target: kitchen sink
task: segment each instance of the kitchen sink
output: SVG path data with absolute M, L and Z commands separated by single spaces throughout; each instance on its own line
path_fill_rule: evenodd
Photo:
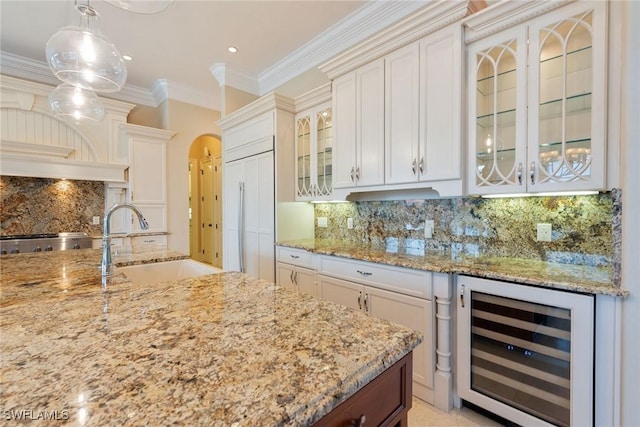
M 211 274 L 222 272 L 222 270 L 213 266 L 190 259 L 179 260 L 142 264 L 129 266 L 117 267 L 117 271 L 123 273 L 130 281 L 140 284 L 155 283 L 171 281 Z

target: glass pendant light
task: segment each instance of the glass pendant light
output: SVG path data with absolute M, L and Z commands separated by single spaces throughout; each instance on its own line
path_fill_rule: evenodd
M 119 8 L 132 12 L 146 14 L 151 14 L 160 12 L 164 10 L 172 4 L 174 0 L 107 0 L 105 1 Z
M 50 93 L 49 98 L 50 108 L 57 118 L 63 119 L 78 124 L 84 124 L 99 125 L 105 117 L 105 109 L 98 97 L 93 91 L 81 88 L 67 83 L 63 83 L 58 86 Z
M 74 6 L 80 15 L 79 25 L 63 27 L 48 40 L 46 47 L 46 56 L 50 67 L 55 76 L 62 81 L 69 84 L 98 92 L 118 92 L 125 83 L 127 75 L 125 61 L 114 45 L 106 37 L 102 35 L 97 25 L 99 17 L 97 12 L 87 4 Z

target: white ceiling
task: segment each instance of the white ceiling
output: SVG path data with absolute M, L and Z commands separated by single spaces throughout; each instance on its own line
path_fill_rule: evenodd
M 123 91 L 110 97 L 154 106 L 154 91 L 161 85 L 165 96 L 218 110 L 220 106 L 220 88 L 213 71 L 229 85 L 260 95 L 276 89 L 289 96 L 295 96 L 328 80 L 315 68 L 336 54 L 425 5 L 429 1 L 365 0 L 297 0 L 281 1 L 269 0 L 255 1 L 233 0 L 176 0 L 166 11 L 148 15 L 129 12 L 115 7 L 103 0 L 91 0 L 90 4 L 100 13 L 100 29 L 116 46 L 121 53 L 133 56 L 133 61 L 127 63 L 128 73 L 127 86 Z M 44 54 L 46 42 L 60 27 L 77 24 L 74 0 L 0 0 L 0 73 L 56 85 L 57 81 L 48 68 Z M 233 55 L 226 50 L 231 44 L 240 51 Z M 76 0 L 83 5 L 88 0 Z

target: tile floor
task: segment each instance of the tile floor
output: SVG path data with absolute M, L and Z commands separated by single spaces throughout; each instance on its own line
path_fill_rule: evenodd
M 422 401 L 414 397 L 412 409 L 408 412 L 408 423 L 409 427 L 429 427 L 436 426 L 475 427 L 479 426 L 486 427 L 500 426 L 503 425 L 482 415 L 468 408 L 457 409 L 455 408 L 449 413 L 442 412 L 433 406 Z

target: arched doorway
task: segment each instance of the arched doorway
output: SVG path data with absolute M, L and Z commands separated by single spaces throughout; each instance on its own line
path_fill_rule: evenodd
M 190 253 L 191 258 L 222 268 L 222 175 L 221 140 L 215 135 L 201 135 L 192 142 L 189 152 L 189 219 Z

